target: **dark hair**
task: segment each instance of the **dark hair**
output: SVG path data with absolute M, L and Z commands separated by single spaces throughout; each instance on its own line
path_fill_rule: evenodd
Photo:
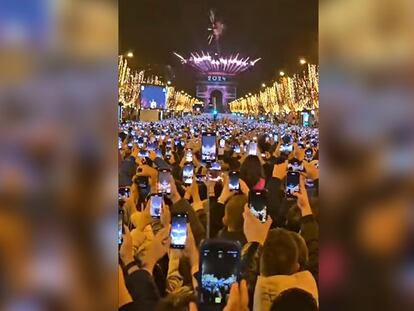
M 317 303 L 314 297 L 308 292 L 304 290 L 297 288 L 292 288 L 282 292 L 273 302 L 270 311 L 318 311 Z
M 236 195 L 229 200 L 225 206 L 225 211 L 226 209 L 228 227 L 231 227 L 235 229 L 235 230 L 242 231 L 243 229 L 244 220 L 243 215 L 244 207 L 247 202 L 247 197 L 244 195 Z
M 256 185 L 259 182 L 260 178 L 264 178 L 264 174 L 262 166 L 258 157 L 254 155 L 248 155 L 241 165 L 240 170 L 240 178 L 246 183 L 249 188 L 249 189 L 253 189 Z
M 295 272 L 295 266 L 298 262 L 299 257 L 299 253 L 297 245 L 289 230 L 278 228 L 269 231 L 268 235 L 263 247 L 263 252 L 261 258 L 261 272 L 264 276 L 285 275 L 289 275 Z
M 301 235 L 295 232 L 290 232 L 290 233 L 294 239 L 298 248 L 298 262 L 300 266 L 300 270 L 302 271 L 307 269 L 308 265 L 309 257 L 309 253 L 308 248 L 304 239 Z
M 298 204 L 295 204 L 289 208 L 287 212 L 286 219 L 286 228 L 291 231 L 295 232 L 299 232 L 301 227 L 301 213 L 300 208 L 296 205 Z

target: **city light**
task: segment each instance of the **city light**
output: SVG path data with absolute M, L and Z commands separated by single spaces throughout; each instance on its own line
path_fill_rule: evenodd
M 129 58 L 133 58 L 134 56 L 133 52 L 131 51 L 130 51 L 125 55 Z
M 264 83 L 262 83 L 262 87 L 265 88 L 266 86 L 266 84 Z
M 167 81 L 167 85 L 171 85 L 171 81 Z
M 279 75 L 283 77 L 285 75 L 284 71 L 280 71 L 279 74 Z
M 299 61 L 301 65 L 304 65 L 308 62 L 303 58 L 301 58 Z

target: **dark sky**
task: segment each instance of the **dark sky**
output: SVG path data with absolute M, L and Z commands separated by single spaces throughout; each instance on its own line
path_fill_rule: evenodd
M 196 73 L 190 68 L 183 66 L 171 52 L 175 51 L 184 56 L 195 50 L 208 50 L 207 38 L 209 22 L 209 10 L 214 9 L 219 20 L 227 26 L 220 42 L 222 54 L 238 52 L 243 56 L 249 56 L 253 59 L 263 57 L 253 69 L 240 75 L 238 97 L 247 93 L 257 91 L 262 83 L 273 80 L 281 69 L 290 74 L 300 71 L 299 57 L 303 57 L 313 63 L 318 63 L 318 0 L 119 0 L 119 44 L 120 54 L 132 50 L 135 56 L 130 66 L 137 68 L 142 68 L 150 64 L 155 68 L 164 68 L 169 65 L 174 73 L 173 84 L 194 96 Z

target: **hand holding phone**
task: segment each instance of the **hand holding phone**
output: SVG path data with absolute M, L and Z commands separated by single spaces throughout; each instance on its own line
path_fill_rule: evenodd
M 249 193 L 248 203 L 251 213 L 263 223 L 266 222 L 267 218 L 267 191 L 265 190 L 251 190 Z
M 299 189 L 300 179 L 300 173 L 296 171 L 289 171 L 287 172 L 286 183 L 285 192 L 286 196 L 288 199 L 292 199 L 295 198 L 294 193 L 299 192 L 300 188 Z
M 222 307 L 226 305 L 231 286 L 233 283 L 238 282 L 240 270 L 240 244 L 233 241 L 217 239 L 211 239 L 209 240 L 205 240 L 200 247 L 200 260 L 199 269 L 201 276 L 201 289 L 199 292 L 199 300 L 202 307 L 213 308 Z
M 171 232 L 170 230 L 171 245 L 170 243 L 171 248 L 178 249 L 184 249 L 187 237 L 187 220 L 188 216 L 187 213 L 175 213 L 172 215 Z
M 171 186 L 170 182 L 171 178 L 171 172 L 170 170 L 165 168 L 162 168 L 158 170 L 158 191 L 162 193 L 171 194 Z
M 237 192 L 240 190 L 240 186 L 239 173 L 236 171 L 232 171 L 230 172 L 229 173 L 229 190 L 232 191 Z
M 152 193 L 150 199 L 150 214 L 152 218 L 159 219 L 161 218 L 161 212 L 163 204 L 163 194 L 161 193 Z

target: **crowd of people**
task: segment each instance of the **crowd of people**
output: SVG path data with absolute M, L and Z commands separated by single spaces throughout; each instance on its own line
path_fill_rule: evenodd
M 123 122 L 119 128 L 119 310 L 150 311 L 174 310 L 277 311 L 318 311 L 318 256 L 319 234 L 318 210 L 319 166 L 319 133 L 317 128 L 245 119 L 241 117 L 214 119 L 202 116 L 151 122 Z

